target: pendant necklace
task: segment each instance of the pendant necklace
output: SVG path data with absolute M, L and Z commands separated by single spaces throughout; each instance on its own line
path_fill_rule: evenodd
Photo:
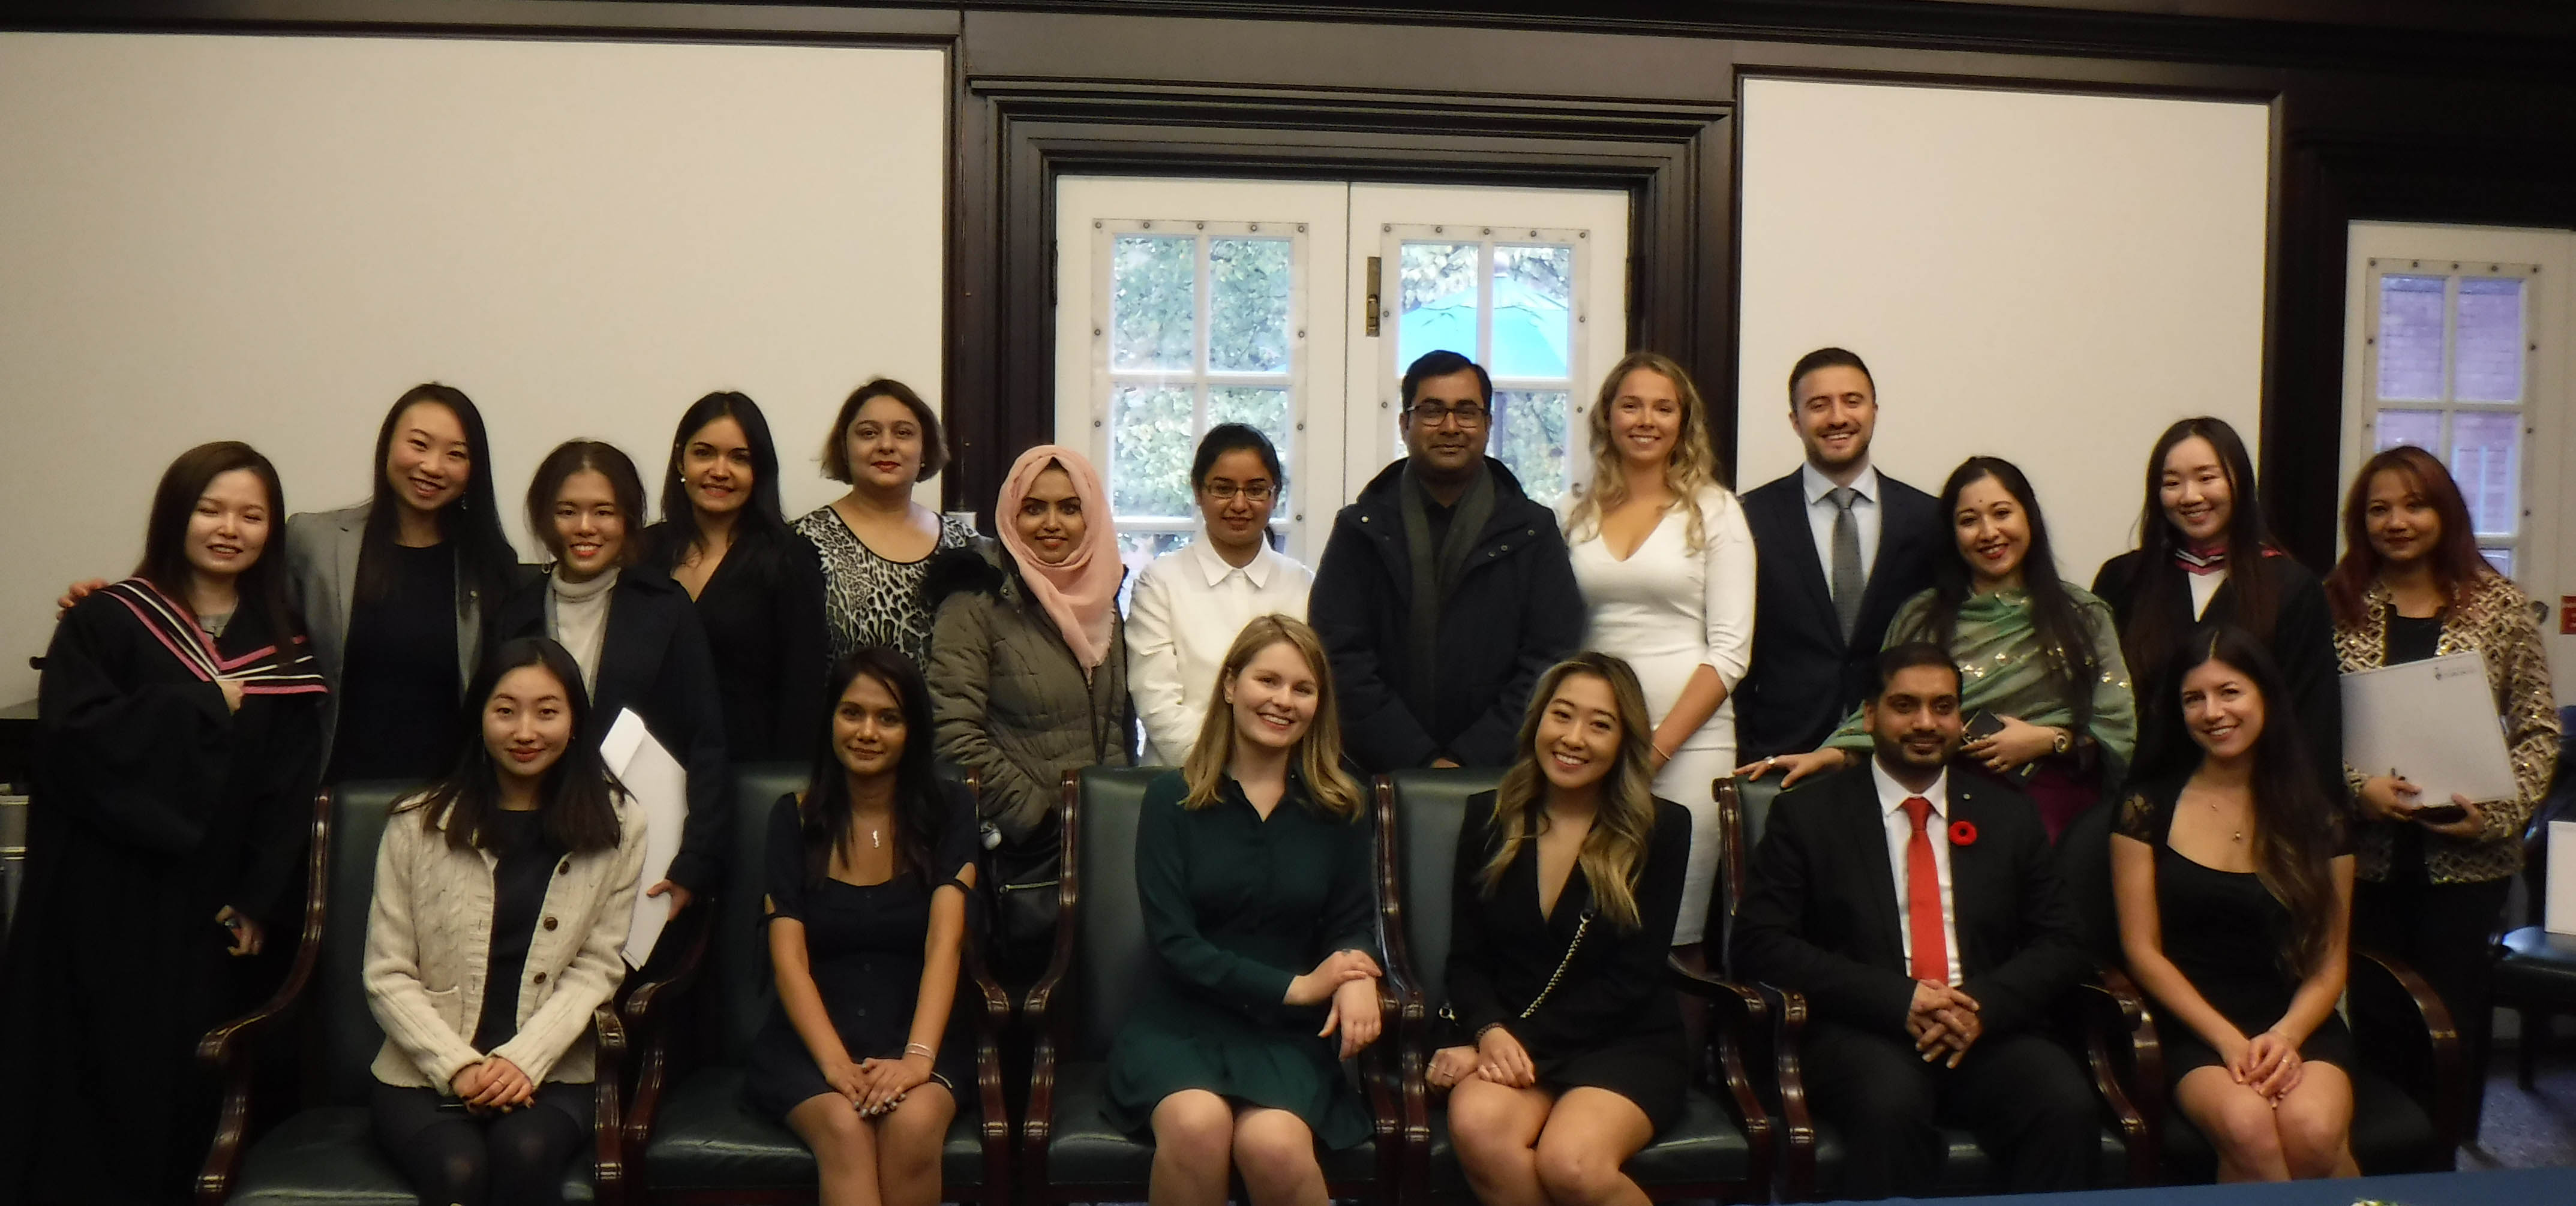
M 880 831 L 872 828 L 870 832 L 871 844 L 871 848 L 881 848 L 882 844 Z
M 2232 842 L 2240 844 L 2244 842 L 2244 833 L 2241 828 L 2234 831 L 2231 838 Z M 2213 799 L 2210 804 L 2214 817 L 2219 815 L 2219 808 L 2217 802 Z

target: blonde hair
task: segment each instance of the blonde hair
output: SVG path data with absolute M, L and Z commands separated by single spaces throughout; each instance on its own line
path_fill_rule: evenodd
M 1360 816 L 1363 801 L 1358 783 L 1342 768 L 1343 752 L 1333 681 L 1321 641 L 1307 624 L 1284 615 L 1272 614 L 1252 618 L 1238 635 L 1221 664 L 1216 691 L 1211 697 L 1196 742 L 1181 769 L 1188 789 L 1182 807 L 1195 811 L 1217 800 L 1237 738 L 1232 705 L 1224 689 L 1252 659 L 1273 646 L 1284 642 L 1295 648 L 1317 679 L 1318 695 L 1314 716 L 1290 756 L 1314 804 L 1336 819 L 1347 821 Z
M 1642 925 L 1634 891 L 1657 815 L 1652 788 L 1650 720 L 1641 687 L 1631 667 L 1623 659 L 1588 650 L 1550 668 L 1537 682 L 1519 732 L 1518 757 L 1501 779 L 1496 795 L 1493 826 L 1501 841 L 1477 879 L 1481 895 L 1491 899 L 1509 865 L 1546 825 L 1544 798 L 1547 783 L 1539 767 L 1538 732 L 1540 723 L 1561 684 L 1576 676 L 1598 677 L 1610 687 L 1621 727 L 1618 755 L 1606 780 L 1596 817 L 1577 858 L 1601 915 L 1625 930 Z
M 1680 428 L 1664 468 L 1665 485 L 1674 498 L 1668 508 L 1682 508 L 1686 517 L 1686 546 L 1696 552 L 1707 542 L 1699 496 L 1706 490 L 1719 489 L 1719 466 L 1709 439 L 1710 426 L 1704 402 L 1692 378 L 1673 360 L 1657 352 L 1640 350 L 1629 353 L 1613 367 L 1603 381 L 1586 419 L 1592 462 L 1589 484 L 1577 488 L 1563 528 L 1570 543 L 1597 534 L 1601 515 L 1627 501 L 1626 475 L 1610 431 L 1611 415 L 1626 376 L 1635 371 L 1650 371 L 1666 378 L 1674 388 L 1681 411 Z

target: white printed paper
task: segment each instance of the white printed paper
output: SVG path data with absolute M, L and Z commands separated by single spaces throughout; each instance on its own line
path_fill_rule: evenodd
M 2450 803 L 2455 793 L 2480 803 L 2514 798 L 2518 791 L 2482 654 L 2473 651 L 2345 674 L 2341 677 L 2346 764 L 2365 777 L 2396 773 L 2422 790 L 2418 802 L 2427 806 Z
M 2544 920 L 2546 932 L 2576 936 L 2576 822 L 2552 821 L 2549 825 L 2547 880 Z
M 632 709 L 622 710 L 602 743 L 601 752 L 610 771 L 620 780 L 646 824 L 645 853 L 623 957 L 631 967 L 641 968 L 648 959 L 671 913 L 671 896 L 645 896 L 645 890 L 664 879 L 679 848 L 688 808 L 686 770 L 649 732 L 643 720 Z

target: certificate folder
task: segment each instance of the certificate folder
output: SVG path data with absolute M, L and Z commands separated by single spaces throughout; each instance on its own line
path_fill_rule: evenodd
M 2422 790 L 2417 802 L 2427 806 L 2449 803 L 2455 793 L 2480 803 L 2511 798 L 2518 791 L 2482 654 L 2472 651 L 2345 674 L 2341 677 L 2346 764 L 2365 777 L 2397 773 Z

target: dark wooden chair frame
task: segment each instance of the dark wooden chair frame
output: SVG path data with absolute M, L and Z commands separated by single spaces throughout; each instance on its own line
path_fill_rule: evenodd
M 1770 1190 L 1777 1143 L 1773 1119 L 1765 1109 L 1746 1069 L 1761 1062 L 1769 1047 L 1768 1006 L 1760 993 L 1668 960 L 1667 971 L 1677 990 L 1707 1002 L 1707 1048 L 1697 1054 L 1697 1084 L 1729 1107 L 1748 1144 L 1748 1171 L 1742 1182 L 1712 1180 L 1643 1187 L 1654 1201 L 1709 1199 L 1731 1202 L 1764 1200 Z M 1393 781 L 1383 774 L 1375 779 L 1372 792 L 1379 843 L 1377 865 L 1383 937 L 1389 960 L 1386 973 L 1402 1004 L 1401 1033 L 1404 1138 L 1400 1201 L 1425 1204 L 1442 1198 L 1428 1183 L 1432 1141 L 1429 1118 L 1431 1096 L 1425 1077 L 1436 1039 L 1434 1010 L 1422 988 L 1408 944 L 1399 874 L 1401 863 Z
M 943 1186 L 943 1201 L 1007 1206 L 1014 1201 L 1010 1122 L 1003 1091 L 1001 1037 L 1009 1029 L 1013 1008 L 1009 996 L 989 974 L 976 944 L 970 940 L 962 953 L 962 968 L 983 1002 L 976 1019 L 976 1091 L 985 1177 L 980 1187 Z M 670 1045 L 681 1008 L 703 971 L 713 926 L 698 925 L 677 967 L 667 979 L 635 986 L 618 1007 L 627 1028 L 642 1041 L 623 1136 L 625 1148 L 641 1155 L 647 1148 L 671 1070 Z M 815 1190 L 715 1190 L 657 1191 L 647 1184 L 644 1198 L 657 1206 L 729 1206 L 736 1203 L 799 1206 L 816 1200 Z M 980 778 L 969 772 L 963 781 L 980 798 Z
M 2134 984 L 2116 968 L 2097 967 L 2095 977 L 2058 1004 L 2056 1031 L 2086 1058 L 2087 1071 L 2102 1107 L 2102 1120 L 2122 1136 L 2129 1185 L 2155 1184 L 2159 1148 L 2156 1121 L 2161 1115 L 2162 1060 L 2151 1013 Z M 1777 1096 L 1770 1104 L 1780 1112 L 1781 1173 L 1779 1191 L 1782 1201 L 1813 1201 L 1817 1195 L 1817 1130 L 1805 1093 L 1800 1053 L 1810 1009 L 1801 993 L 1769 985 L 1759 985 L 1773 1016 L 1771 1050 Z M 1731 776 L 1718 779 L 1713 790 L 1718 807 L 1725 910 L 1730 917 L 1740 900 L 1747 858 L 1742 837 L 1745 817 L 1739 784 Z M 2141 1104 L 2132 1069 L 2152 1068 L 2156 1114 Z
M 1044 1204 L 1101 1201 L 1144 1201 L 1148 1185 L 1057 1187 L 1046 1177 L 1053 1124 L 1056 1069 L 1060 1052 L 1071 1044 L 1071 1021 L 1057 1000 L 1076 958 L 1081 888 L 1079 771 L 1065 772 L 1059 815 L 1062 849 L 1059 925 L 1048 968 L 1028 994 L 1025 1007 L 1028 1029 L 1035 1035 L 1026 1118 L 1022 1124 L 1021 1150 L 1028 1202 Z M 1403 1173 L 1406 1135 L 1396 1047 L 1402 1024 L 1402 1004 L 1381 980 L 1381 1036 L 1357 1058 L 1372 1119 L 1376 1161 L 1376 1176 L 1369 1182 L 1327 1181 L 1330 1197 L 1388 1203 L 1414 1200 L 1398 1195 Z
M 245 1151 L 254 1076 L 252 1049 L 267 1032 L 298 1012 L 317 965 L 328 916 L 331 820 L 337 794 L 327 785 L 315 793 L 303 926 L 294 960 L 278 991 L 255 1011 L 210 1030 L 197 1045 L 197 1059 L 221 1086 L 221 1104 L 215 1136 L 197 1179 L 195 1197 L 198 1206 L 218 1206 L 229 1197 Z M 628 1192 L 619 1088 L 627 1048 L 626 1029 L 613 1009 L 603 1004 L 593 1015 L 596 1050 L 594 1172 L 596 1201 L 603 1206 L 623 1206 Z

